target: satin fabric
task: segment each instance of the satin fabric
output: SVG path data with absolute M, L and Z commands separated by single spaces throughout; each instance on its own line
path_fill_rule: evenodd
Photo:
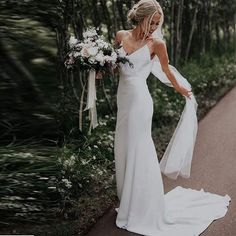
M 168 146 L 161 163 L 159 164 L 151 132 L 153 111 L 153 101 L 148 89 L 146 81 L 150 73 L 152 73 L 165 83 L 171 85 L 163 73 L 158 59 L 151 60 L 149 49 L 146 43 L 145 45 L 126 57 L 134 64 L 131 68 L 128 63 L 124 64 L 120 64 L 120 75 L 117 96 L 117 116 L 114 146 L 116 175 L 117 195 L 120 201 L 117 211 L 116 226 L 138 234 L 149 236 L 196 236 L 206 229 L 213 220 L 221 218 L 226 214 L 230 199 L 228 195 L 223 196 L 205 192 L 202 188 L 200 191 L 179 186 L 165 194 L 162 180 L 161 171 L 171 178 L 175 178 L 179 175 L 185 177 L 189 177 L 192 157 L 197 128 L 196 111 L 197 104 L 193 95 L 191 100 L 186 98 L 186 104 L 178 125 L 174 134 Z M 189 86 L 185 79 L 178 72 L 175 68 L 171 67 L 177 79 Z M 122 46 L 119 52 L 124 56 L 127 54 Z

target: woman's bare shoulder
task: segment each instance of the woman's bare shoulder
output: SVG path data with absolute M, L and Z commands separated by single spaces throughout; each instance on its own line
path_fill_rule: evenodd
M 167 52 L 166 44 L 164 40 L 157 38 L 153 38 L 153 44 L 154 52 L 157 54 L 163 53 L 166 54 Z
M 126 36 L 131 32 L 128 30 L 119 30 L 121 31 L 117 31 L 116 36 L 116 42 L 121 43 L 121 42 L 125 36 Z
M 159 38 L 152 38 L 154 46 L 158 47 L 162 47 L 167 45 L 166 44 L 165 41 Z
M 168 65 L 169 61 L 167 49 L 165 41 L 161 39 L 157 38 L 156 38 L 154 39 L 153 40 L 153 46 L 154 54 L 158 56 L 158 57 L 161 62 L 161 64 L 165 66 Z

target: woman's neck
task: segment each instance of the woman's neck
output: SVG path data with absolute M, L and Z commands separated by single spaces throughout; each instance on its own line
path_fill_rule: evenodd
M 139 26 L 138 26 L 131 31 L 132 37 L 133 37 L 135 41 L 140 41 L 144 39 L 144 34 L 141 30 Z

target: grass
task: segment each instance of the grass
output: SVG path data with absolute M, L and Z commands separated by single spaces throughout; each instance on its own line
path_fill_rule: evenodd
M 40 148 L 37 146 L 24 145 L 26 146 L 22 146 L 2 147 L 0 150 L 0 179 L 1 183 L 0 198 L 0 204 L 1 214 L 5 216 L 0 220 L 0 224 L 7 228 L 11 228 L 20 223 L 23 224 L 36 224 L 39 222 L 44 223 L 49 221 L 54 218 L 59 206 L 58 198 L 58 194 L 55 190 L 55 186 L 58 171 L 56 167 L 56 156 L 52 155 L 55 153 L 55 148 Z

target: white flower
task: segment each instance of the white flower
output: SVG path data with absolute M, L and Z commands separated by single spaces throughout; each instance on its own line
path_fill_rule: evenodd
M 91 47 L 87 49 L 90 56 L 96 56 L 96 55 L 98 52 L 98 47 Z
M 169 110 L 168 113 L 171 117 L 173 117 L 175 113 L 174 112 L 173 110 Z
M 106 61 L 113 64 L 114 66 L 116 63 L 117 58 L 115 54 L 114 54 L 110 56 L 106 55 L 108 56 L 105 56 L 105 61 Z
M 68 179 L 62 179 L 62 181 L 65 185 L 67 188 L 71 188 L 72 186 L 71 180 L 70 182 Z
M 117 58 L 117 54 L 113 51 L 111 55 L 111 60 L 114 64 L 116 62 Z
M 70 65 L 74 64 L 75 61 L 73 57 L 70 57 L 67 62 L 68 65 Z
M 103 61 L 104 59 L 104 55 L 102 51 L 100 50 L 97 54 L 95 58 L 96 58 L 97 61 Z
M 101 121 L 98 123 L 102 126 L 106 126 L 107 123 L 102 121 Z
M 85 47 L 85 43 L 83 42 L 79 42 L 81 43 L 76 44 L 76 48 L 81 48 Z
M 105 62 L 105 61 L 98 63 L 102 66 L 104 66 Z
M 85 165 L 90 162 L 88 161 L 90 160 L 81 159 L 82 164 Z
M 102 48 L 104 45 L 104 41 L 102 39 L 98 39 L 97 41 L 96 39 L 96 42 L 99 48 Z
M 96 44 L 97 43 L 93 42 L 89 39 L 85 39 L 84 42 L 84 46 L 88 48 L 90 47 L 94 47 Z
M 113 136 L 111 135 L 106 136 L 111 140 L 113 140 Z
M 71 161 L 75 161 L 75 156 L 73 154 L 70 158 Z
M 101 39 L 97 39 L 96 41 L 96 45 L 97 44 L 99 48 L 108 48 L 109 46 L 109 44 L 103 40 Z
M 78 40 L 73 36 L 71 36 L 69 40 L 69 44 L 70 48 L 74 47 L 78 42 Z
M 76 58 L 80 56 L 81 55 L 79 51 L 78 53 L 77 50 L 74 54 L 75 59 Z
M 104 55 L 104 60 L 108 62 L 111 60 L 111 57 L 107 55 L 105 57 Z
M 97 36 L 97 32 L 96 32 L 95 28 L 91 28 L 89 29 L 84 32 L 83 33 L 83 37 L 86 38 L 90 38 L 96 36 Z
M 73 154 L 70 158 L 70 159 L 64 161 L 63 166 L 66 168 L 74 166 L 75 162 L 75 157 Z
M 102 67 L 105 63 L 105 60 L 104 55 L 102 51 L 98 51 L 100 52 L 95 56 L 95 60 L 99 62 Z
M 69 160 L 69 165 L 70 167 L 74 165 L 75 163 L 75 157 L 76 156 L 72 155 Z

